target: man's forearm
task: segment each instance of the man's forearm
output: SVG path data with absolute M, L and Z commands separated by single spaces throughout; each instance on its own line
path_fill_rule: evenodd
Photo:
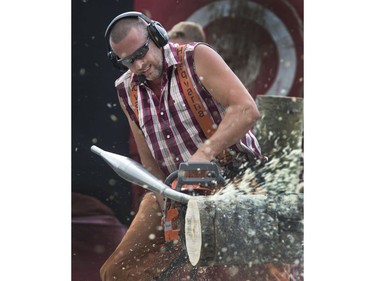
M 201 160 L 210 161 L 220 154 L 224 149 L 229 147 L 239 142 L 242 137 L 252 128 L 256 121 L 259 116 L 259 112 L 250 107 L 247 107 L 235 105 L 227 108 L 225 115 L 221 122 L 216 131 L 205 143 L 201 145 L 197 151 L 192 157 L 193 161 Z

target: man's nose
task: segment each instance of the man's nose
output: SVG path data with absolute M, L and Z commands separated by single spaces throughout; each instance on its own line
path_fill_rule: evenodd
M 136 59 L 133 63 L 134 66 L 137 71 L 137 72 L 142 70 L 144 62 L 143 63 L 143 59 Z

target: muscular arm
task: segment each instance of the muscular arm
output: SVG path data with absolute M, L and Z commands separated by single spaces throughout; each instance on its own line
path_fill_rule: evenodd
M 199 148 L 189 161 L 210 161 L 224 149 L 231 146 L 239 141 L 253 126 L 259 116 L 259 112 L 253 99 L 243 84 L 223 60 L 219 54 L 209 47 L 205 45 L 198 45 L 195 50 L 194 55 L 195 65 L 197 74 L 201 79 L 202 83 L 210 93 L 216 101 L 223 105 L 226 109 L 225 114 L 215 133 Z

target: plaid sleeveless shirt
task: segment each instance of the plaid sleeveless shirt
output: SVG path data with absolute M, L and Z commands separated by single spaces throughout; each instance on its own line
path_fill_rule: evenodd
M 164 67 L 167 71 L 164 76 L 162 90 L 160 97 L 156 96 L 146 83 L 139 82 L 135 75 L 128 71 L 116 80 L 115 84 L 119 98 L 123 102 L 130 117 L 136 123 L 143 133 L 149 148 L 153 156 L 158 163 L 162 171 L 167 175 L 178 169 L 181 162 L 186 162 L 190 157 L 206 139 L 205 135 L 194 116 L 184 95 L 177 72 L 176 66 L 181 63 L 178 58 L 176 48 L 173 43 L 169 43 L 163 47 L 164 55 Z M 184 55 L 185 64 L 196 92 L 201 96 L 202 101 L 215 125 L 218 126 L 224 116 L 225 108 L 213 99 L 210 94 L 201 83 L 200 79 L 196 74 L 194 68 L 194 49 L 199 43 L 188 43 Z M 260 147 L 254 135 L 249 131 L 241 140 L 239 143 L 230 148 L 237 152 L 243 152 L 258 157 L 261 155 Z M 138 96 L 136 105 L 132 104 L 130 94 L 132 87 L 137 87 Z M 139 121 L 131 107 L 138 107 Z

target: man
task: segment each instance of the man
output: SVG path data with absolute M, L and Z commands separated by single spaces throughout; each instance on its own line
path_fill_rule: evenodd
M 201 98 L 214 125 L 212 129 L 214 133 L 207 138 L 186 99 L 182 89 L 182 83 L 177 73 L 177 67 L 182 63 L 174 44 L 168 43 L 167 33 L 159 23 L 155 22 L 136 12 L 130 12 L 117 16 L 107 28 L 106 37 L 109 43 L 109 58 L 121 67 L 130 69 L 115 82 L 121 106 L 128 120 L 135 139 L 142 164 L 163 182 L 168 175 L 178 169 L 180 162 L 204 162 L 217 161 L 223 170 L 231 172 L 242 163 L 250 164 L 261 156 L 260 149 L 255 138 L 250 131 L 259 115 L 255 102 L 242 83 L 214 50 L 207 45 L 195 43 L 187 44 L 183 57 L 192 82 Z M 154 280 L 178 257 L 180 246 L 176 245 L 173 249 L 167 250 L 163 247 L 164 240 L 161 217 L 163 198 L 159 195 L 147 193 L 142 201 L 138 212 L 122 241 L 100 270 L 102 280 Z M 221 156 L 225 150 L 231 155 L 228 159 Z
M 200 24 L 194 22 L 186 21 L 181 21 L 172 27 L 172 28 L 168 33 L 169 38 L 168 42 L 176 43 L 182 45 L 191 42 L 205 42 L 206 38 L 204 30 Z M 140 201 L 139 201 L 146 192 L 146 190 L 135 185 L 134 184 L 132 191 L 132 208 L 134 211 L 138 211 Z M 130 152 L 130 157 L 139 162 L 139 157 L 134 138 L 132 134 L 131 134 L 129 142 Z M 149 13 L 145 15 L 149 17 L 149 16 Z
M 205 33 L 201 25 L 197 23 L 188 21 L 181 21 L 172 27 L 172 28 L 168 33 L 170 42 L 181 44 L 185 44 L 189 42 L 206 42 L 206 38 Z

